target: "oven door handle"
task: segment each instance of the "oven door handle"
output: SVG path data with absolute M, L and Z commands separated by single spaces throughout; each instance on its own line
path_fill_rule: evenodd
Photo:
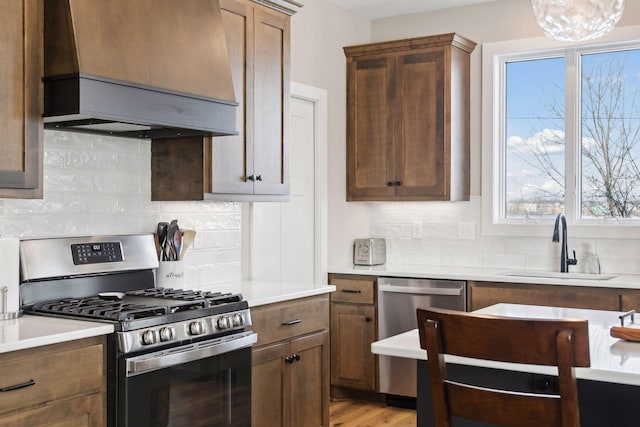
M 460 296 L 462 293 L 462 287 L 437 288 L 423 287 L 397 286 L 389 285 L 385 285 L 379 284 L 377 289 L 381 292 L 386 292 L 399 293 L 410 294 L 433 295 L 456 296 Z
M 210 357 L 252 346 L 257 340 L 257 334 L 250 332 L 244 332 L 239 336 L 225 337 L 218 339 L 211 343 L 200 343 L 189 345 L 176 349 L 171 349 L 150 354 L 135 357 L 127 360 L 127 377 L 136 375 L 185 363 Z

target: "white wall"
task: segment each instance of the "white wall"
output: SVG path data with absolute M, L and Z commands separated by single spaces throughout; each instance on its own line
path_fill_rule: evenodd
M 84 134 L 44 131 L 44 199 L 38 200 L 0 199 L 0 232 L 5 236 L 24 238 L 66 236 L 84 236 L 98 234 L 154 233 L 157 222 L 178 219 L 180 227 L 194 229 L 197 233 L 194 247 L 187 252 L 185 258 L 187 269 L 185 276 L 189 287 L 233 291 L 232 282 L 240 279 L 240 204 L 220 202 L 151 202 L 150 141 L 92 136 Z
M 369 236 L 386 237 L 389 263 L 443 266 L 466 266 L 496 268 L 557 268 L 559 245 L 551 243 L 551 228 L 548 238 L 509 238 L 486 236 L 480 234 L 481 214 L 481 53 L 482 43 L 542 36 L 533 17 L 530 0 L 502 0 L 471 6 L 371 21 L 369 30 L 366 21 L 323 0 L 306 0 L 304 9 L 292 19 L 292 80 L 328 89 L 329 95 L 329 266 L 351 264 L 351 245 L 354 238 Z M 471 84 L 471 201 L 454 203 L 424 202 L 384 203 L 346 202 L 346 181 L 345 65 L 342 45 L 456 32 L 479 43 L 471 58 L 472 73 Z M 629 240 L 599 239 L 582 239 L 569 229 L 570 249 L 575 249 L 580 257 L 586 243 L 594 243 L 605 271 L 640 275 L 640 263 L 636 254 L 640 253 L 640 242 Z M 640 1 L 628 1 L 619 26 L 640 25 Z M 422 225 L 423 238 L 412 239 L 413 223 Z M 472 240 L 460 228 L 461 224 L 473 230 Z
M 368 43 L 370 39 L 370 21 L 346 11 L 325 0 L 303 0 L 304 7 L 291 19 L 291 80 L 326 90 L 328 95 L 328 197 L 329 266 L 350 257 L 353 236 L 364 237 L 369 236 L 369 210 L 366 204 L 346 203 L 346 148 L 345 144 L 346 124 L 346 81 L 345 76 L 346 62 L 342 47 L 349 45 Z

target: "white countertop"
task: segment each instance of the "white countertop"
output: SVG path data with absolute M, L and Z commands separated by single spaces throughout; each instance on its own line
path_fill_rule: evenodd
M 113 325 L 102 323 L 81 321 L 30 315 L 26 314 L 20 318 L 12 320 L 0 320 L 0 353 L 8 352 L 57 343 L 96 336 L 109 334 L 114 331 Z
M 584 277 L 598 277 L 594 275 L 585 275 L 581 278 L 572 278 L 571 274 L 560 277 L 539 277 L 540 271 L 531 271 L 531 274 L 537 276 L 506 275 L 513 273 L 523 274 L 523 269 L 488 269 L 468 267 L 434 267 L 415 265 L 401 265 L 386 264 L 375 266 L 360 266 L 348 265 L 329 268 L 329 273 L 344 274 L 352 274 L 433 279 L 486 281 L 495 282 L 540 284 L 616 288 L 640 289 L 640 275 L 624 275 L 610 274 L 617 277 L 606 280 L 585 279 Z M 561 274 L 552 272 L 551 275 L 559 276 Z
M 336 288 L 332 285 L 317 285 L 305 283 L 290 283 L 262 281 L 242 281 L 239 286 L 244 298 L 248 301 L 250 307 L 253 307 L 295 299 L 318 295 L 334 292 Z
M 618 325 L 620 312 L 508 304 L 497 304 L 474 312 L 478 313 L 513 317 L 536 318 L 570 318 L 587 319 L 589 323 L 589 336 L 591 368 L 576 368 L 576 378 L 640 386 L 640 343 L 626 341 L 611 337 L 609 332 L 610 326 Z M 372 352 L 376 354 L 426 360 L 428 355 L 420 347 L 418 330 L 416 329 L 380 341 L 374 342 L 371 347 Z M 446 362 L 500 369 L 530 372 L 557 376 L 557 369 L 548 367 L 485 361 L 454 356 L 445 356 Z

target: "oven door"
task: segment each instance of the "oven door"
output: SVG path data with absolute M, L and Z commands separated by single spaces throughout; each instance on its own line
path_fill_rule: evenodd
M 118 426 L 134 427 L 205 426 L 251 426 L 251 345 L 257 341 L 257 335 L 252 332 L 243 332 L 237 334 L 128 358 L 122 358 L 120 377 L 123 384 L 119 387 Z

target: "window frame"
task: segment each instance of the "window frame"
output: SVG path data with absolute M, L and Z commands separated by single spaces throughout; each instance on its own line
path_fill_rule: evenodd
M 564 56 L 566 65 L 565 120 L 565 214 L 573 236 L 604 238 L 640 238 L 640 219 L 622 219 L 578 218 L 580 197 L 578 193 L 582 187 L 580 169 L 581 154 L 576 144 L 579 139 L 581 106 L 579 97 L 581 81 L 577 67 L 579 55 L 628 49 L 640 49 L 639 25 L 615 30 L 604 42 L 584 44 L 559 43 L 544 37 L 483 44 L 482 53 L 482 190 L 482 235 L 520 236 L 550 236 L 554 218 L 504 218 L 505 200 L 504 162 L 505 158 L 504 133 L 505 101 L 505 64 L 510 61 L 529 59 L 542 59 Z

